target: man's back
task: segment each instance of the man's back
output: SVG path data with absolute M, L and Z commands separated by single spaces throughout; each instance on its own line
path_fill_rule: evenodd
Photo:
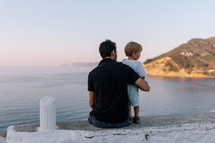
M 97 67 L 89 73 L 88 86 L 88 90 L 91 91 L 95 92 L 96 103 L 96 107 L 94 111 L 94 112 L 96 119 L 104 122 L 115 123 L 121 122 L 125 121 L 128 117 L 128 104 L 127 87 L 127 83 L 131 83 L 134 84 L 135 82 L 139 77 L 131 68 L 121 63 L 117 62 L 114 60 L 107 58 L 109 59 L 103 59 L 100 63 L 98 67 Z

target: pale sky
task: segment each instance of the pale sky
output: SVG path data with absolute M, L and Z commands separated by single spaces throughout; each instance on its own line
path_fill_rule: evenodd
M 142 55 L 139 61 L 144 62 L 147 58 L 152 58 L 175 48 L 193 38 L 207 38 L 215 36 L 215 0 L 105 0 L 23 0 L 0 0 L 0 66 L 58 66 L 64 64 L 69 64 L 75 62 L 99 62 L 101 58 L 98 51 L 99 45 L 102 41 L 109 39 L 117 43 L 118 51 L 118 62 L 125 58 L 124 49 L 125 45 L 130 41 L 135 41 L 141 44 L 143 47 Z

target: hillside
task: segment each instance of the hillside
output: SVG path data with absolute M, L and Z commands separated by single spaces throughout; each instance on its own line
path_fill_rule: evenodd
M 176 48 L 170 51 L 152 59 L 148 59 L 144 62 L 144 66 L 148 73 L 148 75 L 157 76 L 161 76 L 182 77 L 215 77 L 215 37 L 211 37 L 213 38 L 204 39 L 196 38 L 197 39 L 192 39 L 185 44 L 183 44 Z

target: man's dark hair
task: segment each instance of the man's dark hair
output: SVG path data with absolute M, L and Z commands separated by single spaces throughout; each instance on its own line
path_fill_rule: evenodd
M 99 51 L 102 58 L 109 57 L 111 56 L 111 53 L 113 50 L 116 51 L 116 43 L 115 43 L 110 40 L 107 40 L 105 41 L 100 44 Z

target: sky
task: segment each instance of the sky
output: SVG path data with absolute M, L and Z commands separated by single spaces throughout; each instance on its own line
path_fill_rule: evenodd
M 143 62 L 147 59 L 155 57 L 169 51 L 194 38 L 204 38 L 215 37 L 215 20 L 214 16 L 215 12 L 215 0 L 132 0 L 110 0 L 106 1 L 102 0 L 23 0 L 0 0 L 0 66 L 59 66 L 65 64 L 70 64 L 76 62 L 99 62 L 101 58 L 98 51 L 100 43 L 107 39 L 109 39 L 116 43 L 118 54 L 118 62 L 125 58 L 124 48 L 127 43 L 133 41 L 140 43 L 143 48 L 139 61 Z

